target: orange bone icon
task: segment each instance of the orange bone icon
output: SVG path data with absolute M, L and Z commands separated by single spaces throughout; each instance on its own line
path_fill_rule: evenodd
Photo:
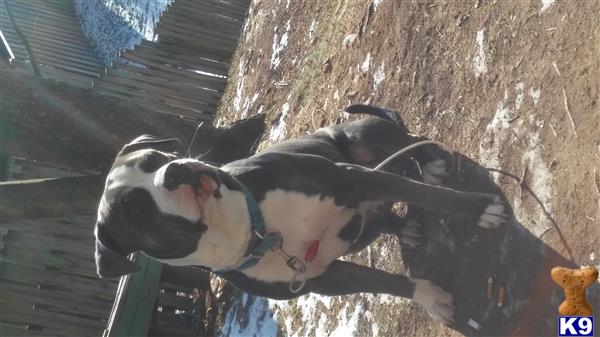
M 554 267 L 551 271 L 551 277 L 559 286 L 563 288 L 565 296 L 565 300 L 559 307 L 559 313 L 563 316 L 591 316 L 594 308 L 586 301 L 585 292 L 587 287 L 594 283 L 598 277 L 598 270 L 592 268 L 572 269 L 561 267 Z

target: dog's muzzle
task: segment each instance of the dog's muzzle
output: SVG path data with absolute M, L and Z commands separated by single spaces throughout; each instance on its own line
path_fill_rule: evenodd
M 216 172 L 210 167 L 199 163 L 181 162 L 171 162 L 166 168 L 163 179 L 163 187 L 170 191 L 176 190 L 181 185 L 189 185 L 196 188 L 200 183 L 203 175 L 210 177 L 217 185 L 217 191 L 221 183 L 220 178 Z

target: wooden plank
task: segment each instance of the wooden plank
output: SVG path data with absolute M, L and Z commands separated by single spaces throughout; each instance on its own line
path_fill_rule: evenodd
M 52 66 L 55 62 L 60 61 L 62 62 L 58 63 L 63 65 L 68 66 L 78 65 L 80 67 L 88 67 L 92 71 L 96 69 L 100 70 L 104 68 L 103 67 L 91 60 L 86 59 L 86 55 L 82 54 L 68 52 L 57 49 L 51 49 L 40 45 L 32 44 L 32 52 L 37 54 L 35 55 L 39 57 L 44 57 L 44 61 L 41 60 L 37 63 L 44 63 Z
M 225 13 L 210 10 L 210 9 L 190 7 L 192 8 L 180 9 L 175 13 L 173 13 L 176 17 L 183 21 L 192 22 L 198 22 L 198 25 L 208 27 L 212 26 L 228 33 L 234 33 L 242 27 L 244 23 L 244 18 L 234 15 L 229 15 Z
M 199 70 L 223 76 L 227 76 L 227 65 L 207 60 L 203 62 L 200 57 L 196 57 L 197 60 L 187 59 L 189 60 L 183 60 L 176 55 L 171 55 L 161 50 L 144 47 L 139 47 L 133 52 L 141 60 L 146 60 L 160 64 L 170 64 L 178 67 L 182 67 L 189 71 L 194 70 Z M 209 83 L 214 82 L 221 84 L 226 83 L 226 79 L 212 76 L 194 73 L 197 75 L 200 82 L 208 81 Z M 115 63 L 113 68 L 135 71 L 136 69 L 140 72 L 140 67 L 136 67 L 121 63 Z M 151 73 L 146 69 L 141 69 L 141 73 Z M 196 84 L 200 86 L 204 84 Z
M 68 217 L 64 217 L 56 219 L 58 223 L 76 227 L 89 229 L 88 228 L 94 229 L 97 213 L 95 209 L 93 211 L 73 213 L 69 213 Z
M 43 1 L 37 1 L 25 2 L 19 1 L 21 6 L 25 9 L 28 9 L 34 11 L 46 11 L 58 16 L 75 21 L 76 15 L 72 1 L 68 0 L 58 1 L 53 1 L 45 0 Z M 13 2 L 16 0 L 8 0 Z
M 61 27 L 65 31 L 72 31 L 76 32 L 81 29 L 80 24 L 72 20 L 65 19 L 64 17 L 58 16 L 53 13 L 25 8 L 18 6 L 13 6 L 12 3 L 9 7 L 10 12 L 17 20 L 17 24 L 21 26 L 26 26 L 35 22 L 43 21 L 56 27 Z M 18 4 L 22 2 L 17 2 L 13 4 Z
M 50 303 L 53 301 L 64 303 L 61 305 L 73 305 L 73 306 L 92 311 L 103 311 L 107 314 L 110 311 L 112 303 L 112 297 L 102 297 L 90 294 L 79 294 L 75 296 L 67 290 L 58 290 L 43 284 L 33 285 L 22 284 L 11 281 L 4 281 L 2 290 L 3 289 L 7 292 L 11 292 L 15 294 L 15 296 L 28 294 Z M 107 315 L 103 319 L 107 319 Z
M 48 2 L 46 1 L 23 1 L 7 0 L 10 4 L 10 10 L 19 10 L 32 15 L 49 17 L 57 21 L 62 23 L 64 22 L 68 23 L 77 24 L 77 17 L 75 11 L 65 11 L 64 8 L 56 8 L 51 6 L 47 6 Z
M 220 62 L 224 63 L 229 64 L 232 55 L 223 55 L 222 53 L 216 54 L 208 51 L 202 48 L 187 45 L 185 40 L 182 45 L 181 40 L 174 39 L 166 36 L 162 36 L 162 38 L 159 37 L 160 48 L 165 49 L 175 48 L 180 53 L 187 55 L 192 55 L 205 58 L 211 59 Z
M 81 240 L 85 240 L 93 237 L 93 230 L 95 221 L 93 217 L 89 217 L 89 225 L 83 225 L 81 223 L 61 221 L 62 218 L 47 218 L 33 219 L 1 223 L 0 228 L 5 228 L 27 233 L 37 233 L 41 235 L 53 235 L 58 238 Z
M 0 320 L 0 332 L 2 332 L 2 336 L 11 337 L 36 337 L 40 336 L 47 337 L 68 337 L 64 333 L 60 333 L 49 331 L 40 331 L 33 329 L 27 329 L 27 324 L 16 324 L 3 322 L 1 317 Z
M 67 274 L 52 270 L 48 270 L 11 263 L 3 263 L 0 272 L 0 278 L 1 282 L 5 282 L 9 281 L 18 282 L 24 285 L 35 286 L 44 285 L 60 291 L 70 291 L 75 297 L 79 294 L 92 296 L 104 299 L 110 299 L 114 296 L 116 289 L 116 282 L 112 280 L 99 279 L 96 277 L 88 277 L 79 275 Z
M 21 232 L 29 232 L 52 235 L 60 238 L 76 240 L 86 239 L 92 237 L 96 219 L 96 214 L 83 214 L 79 216 L 73 214 L 64 216 L 34 218 L 0 223 L 0 228 L 12 229 Z
M 60 82 L 67 83 L 73 86 L 81 88 L 90 88 L 93 84 L 93 78 L 75 74 L 70 73 L 56 68 L 44 66 L 43 64 L 40 64 L 39 70 L 40 68 L 41 77 L 45 79 Z
M 64 331 L 66 335 L 75 335 L 79 336 L 100 335 L 97 333 L 103 330 L 104 322 L 61 314 L 62 313 L 51 312 L 44 310 L 35 310 L 29 306 L 14 304 L 8 305 L 4 304 L 0 304 L 0 310 L 2 313 L 2 320 L 7 323 L 28 325 L 26 324 L 34 324 L 54 330 Z
M 71 315 L 82 315 L 94 319 L 102 320 L 107 318 L 110 312 L 111 302 L 107 301 L 105 306 L 99 303 L 85 304 L 78 303 L 72 299 L 72 295 L 68 297 L 61 297 L 53 296 L 45 291 L 36 293 L 27 291 L 28 292 L 19 293 L 11 291 L 5 291 L 0 298 L 0 302 L 8 305 L 13 304 L 20 304 L 40 307 L 43 306 L 47 308 L 47 310 L 54 310 Z
M 201 88 L 197 88 L 198 93 L 194 93 L 193 89 L 177 83 L 164 80 L 162 80 L 157 76 L 151 76 L 137 75 L 130 72 L 110 69 L 107 75 L 102 78 L 102 80 L 118 85 L 122 85 L 135 90 L 142 90 L 172 97 L 185 97 L 190 102 L 196 103 L 201 103 L 202 101 L 199 94 L 202 90 Z
M 237 39 L 240 34 L 236 34 L 235 40 L 231 40 L 220 37 L 215 34 L 213 34 L 214 30 L 208 29 L 205 30 L 199 29 L 193 32 L 194 36 L 193 38 L 185 34 L 191 33 L 187 29 L 175 26 L 169 26 L 169 27 L 161 31 L 159 39 L 162 41 L 167 37 L 177 40 L 184 41 L 186 45 L 195 46 L 193 47 L 217 51 L 232 53 L 237 48 Z
M 196 49 L 201 50 L 205 53 L 213 54 L 218 56 L 227 57 L 231 57 L 231 55 L 235 49 L 235 46 L 231 46 L 234 44 L 219 43 L 218 39 L 214 39 L 207 36 L 201 39 L 192 39 L 182 36 L 183 31 L 166 29 L 161 32 L 159 39 L 160 43 L 167 43 L 170 41 L 178 41 L 177 43 L 185 44 L 189 49 Z
M 220 98 L 223 92 L 212 88 L 223 88 L 226 86 L 218 81 L 224 79 L 212 78 L 206 76 L 202 76 L 196 80 L 191 80 L 190 78 L 182 77 L 177 74 L 173 74 L 165 71 L 153 69 L 137 69 L 137 72 L 129 71 L 120 65 L 116 65 L 116 67 L 111 69 L 110 73 L 116 73 L 117 76 L 127 77 L 133 79 L 143 79 L 144 81 L 148 80 L 149 82 L 159 84 L 159 86 L 163 86 L 168 82 L 168 87 L 179 90 L 183 90 L 188 93 L 193 95 L 193 98 L 201 97 L 221 99 Z
M 59 81 L 68 83 L 76 85 L 80 87 L 88 88 L 97 78 L 79 74 L 68 71 L 69 70 L 58 68 L 62 65 L 56 65 L 59 67 L 48 66 L 44 63 L 38 63 L 39 67 L 42 77 L 51 80 Z
M 99 78 L 101 73 L 104 70 L 99 68 L 92 71 L 86 69 L 90 68 L 84 67 L 85 68 L 53 64 L 49 66 L 55 69 L 66 73 L 71 76 L 79 77 L 85 79 L 95 80 Z
M 171 106 L 157 100 L 156 97 L 138 98 L 126 93 L 122 93 L 117 90 L 114 90 L 114 87 L 104 82 L 100 82 L 98 87 L 94 87 L 94 91 L 99 94 L 121 100 L 129 100 L 130 103 L 137 105 L 149 112 L 152 112 L 188 118 L 194 120 L 201 120 L 212 121 L 214 118 L 214 114 L 215 108 L 204 110 L 205 112 L 187 109 Z M 170 99 L 162 97 L 160 101 L 165 101 Z M 208 115 L 205 111 L 214 111 Z
M 237 43 L 241 30 L 241 26 L 237 31 L 233 32 L 218 31 L 209 27 L 198 25 L 194 22 L 182 21 L 172 17 L 162 18 L 157 28 L 158 35 L 163 29 L 167 30 L 178 31 L 186 31 L 189 33 L 184 36 L 191 39 L 201 39 L 205 36 L 198 36 L 197 33 L 204 33 L 214 38 L 219 38 L 228 43 Z M 193 35 L 188 34 L 193 31 Z
M 205 121 L 212 122 L 215 114 L 216 108 L 211 109 L 213 110 L 206 109 L 199 111 L 195 111 L 187 109 L 183 109 L 165 104 L 163 104 L 156 106 L 147 106 L 150 104 L 146 102 L 140 102 L 139 105 L 146 108 L 150 111 L 163 114 L 176 116 L 181 118 L 181 117 L 195 121 Z
M 62 50 L 70 54 L 74 54 L 78 55 L 85 56 L 88 62 L 96 65 L 97 70 L 104 70 L 103 64 L 90 47 L 80 46 L 75 44 L 71 41 L 63 41 L 59 39 L 54 38 L 35 34 L 37 35 L 27 35 L 27 39 L 35 46 L 43 46 L 49 50 Z
M 141 69 L 144 72 L 135 73 L 128 71 L 112 68 L 103 80 L 110 81 L 111 77 L 121 78 L 124 84 L 134 88 L 138 88 L 155 92 L 166 88 L 164 93 L 170 96 L 180 97 L 185 97 L 188 101 L 193 102 L 197 101 L 200 102 L 218 102 L 220 95 L 215 92 L 211 92 L 191 81 L 174 81 L 161 78 L 162 73 L 148 71 Z M 170 95 L 166 93 L 171 91 Z
M 187 69 L 194 69 L 217 74 L 217 75 L 226 76 L 228 75 L 228 64 L 196 56 L 177 53 L 172 49 L 161 49 L 159 44 L 157 47 L 148 47 L 142 43 L 136 47 L 135 53 L 139 54 L 140 57 L 152 59 L 163 58 L 169 58 L 174 65 L 183 67 Z
M 201 12 L 188 12 L 175 16 L 164 17 L 157 26 L 157 35 L 165 29 L 178 28 L 186 28 L 195 34 L 187 34 L 186 37 L 193 39 L 198 39 L 203 37 L 196 35 L 197 33 L 204 32 L 212 36 L 218 35 L 232 41 L 237 40 L 243 26 L 243 22 L 232 21 L 226 18 L 220 17 L 216 18 Z
M 85 241 L 73 240 L 62 238 L 53 234 L 49 235 L 41 235 L 37 233 L 32 233 L 22 232 L 15 230 L 9 230 L 6 236 L 6 240 L 8 244 L 23 247 L 50 247 L 51 251 L 62 252 L 72 254 L 82 258 L 89 258 L 93 259 L 94 255 L 93 251 L 94 243 L 94 237 L 90 235 Z
M 182 297 L 170 292 L 160 292 L 158 295 L 158 306 L 164 306 L 169 307 L 181 310 L 189 310 L 193 308 L 193 304 L 191 299 L 187 297 Z
M 134 52 L 127 51 L 121 54 L 122 57 L 131 61 L 146 65 L 147 67 L 157 69 L 163 71 L 167 73 L 175 76 L 179 76 L 186 79 L 191 82 L 198 80 L 203 80 L 206 75 L 203 75 L 189 71 L 181 69 L 173 68 L 159 62 L 142 58 L 136 55 Z M 217 83 L 220 83 L 221 81 L 226 82 L 225 79 L 217 79 L 213 80 Z
M 67 273 L 71 273 L 79 275 L 96 276 L 95 266 L 93 265 L 91 260 L 81 260 L 75 257 L 62 254 L 56 254 L 43 249 L 31 249 L 12 246 L 6 243 L 4 250 L 0 256 L 0 262 L 9 262 L 21 264 L 28 266 L 36 267 L 49 268 Z
M 192 287 L 184 285 L 174 282 L 164 282 L 161 275 L 161 279 L 160 288 L 165 290 L 168 291 L 177 291 L 186 293 L 191 294 L 193 291 L 194 287 Z M 163 274 L 164 276 L 164 272 L 163 270 Z
M 188 12 L 199 13 L 205 13 L 212 16 L 217 15 L 221 15 L 230 18 L 234 20 L 243 20 L 246 16 L 247 9 L 241 9 L 230 6 L 222 2 L 217 2 L 204 1 L 200 2 L 194 2 L 186 6 L 180 6 L 174 14 L 179 14 L 183 13 L 186 8 Z
M 95 83 L 94 90 L 101 94 L 114 97 L 120 99 L 128 99 L 133 103 L 152 111 L 159 111 L 159 109 L 165 109 L 174 114 L 178 114 L 183 116 L 198 117 L 203 117 L 198 114 L 202 112 L 200 109 L 204 108 L 211 109 L 211 104 L 197 101 L 190 103 L 194 106 L 181 106 L 185 99 L 183 98 L 174 98 L 163 95 L 158 92 L 145 91 L 119 85 L 115 85 L 113 77 L 109 80 L 104 81 L 100 80 Z
M 93 48 L 86 39 L 84 35 L 76 34 L 75 38 L 71 31 L 61 29 L 61 28 L 51 24 L 41 21 L 43 22 L 36 22 L 36 24 L 31 26 L 23 26 L 24 34 L 48 37 L 50 39 L 59 39 L 62 41 L 68 42 L 70 41 L 79 46 Z

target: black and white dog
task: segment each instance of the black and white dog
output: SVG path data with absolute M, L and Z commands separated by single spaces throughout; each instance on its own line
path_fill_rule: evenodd
M 432 316 L 446 323 L 451 323 L 454 312 L 451 295 L 427 280 L 415 279 L 343 261 L 337 258 L 364 248 L 382 232 L 402 233 L 401 228 L 407 222 L 389 211 L 390 202 L 401 201 L 426 209 L 472 219 L 484 228 L 495 228 L 505 221 L 504 205 L 497 195 L 462 192 L 437 186 L 448 172 L 443 161 L 430 151 L 416 151 L 414 157 L 420 164 L 428 184 L 388 172 L 376 171 L 371 168 L 401 148 L 415 141 L 400 120 L 392 121 L 388 111 L 368 106 L 351 106 L 346 111 L 379 115 L 318 130 L 312 135 L 276 145 L 249 158 L 239 160 L 217 167 L 189 158 L 180 159 L 172 152 L 179 146 L 176 139 L 161 140 L 142 135 L 122 149 L 108 175 L 95 229 L 97 270 L 100 277 L 117 277 L 137 271 L 138 267 L 125 257 L 138 250 L 167 264 L 201 266 L 220 271 L 220 275 L 237 287 L 252 294 L 278 299 L 290 299 L 309 292 L 332 296 L 363 292 L 388 294 L 410 298 L 424 306 Z M 289 284 L 298 274 L 278 250 L 265 249 L 251 265 L 240 268 L 254 247 L 262 244 L 254 231 L 257 208 L 264 223 L 266 233 L 277 233 L 283 252 L 300 260 L 312 249 L 311 261 L 304 266 L 305 286 L 297 293 L 291 291 Z

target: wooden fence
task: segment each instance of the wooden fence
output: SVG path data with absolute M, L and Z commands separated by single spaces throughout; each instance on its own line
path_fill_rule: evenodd
M 0 223 L 0 331 L 2 336 L 99 336 L 105 328 L 111 309 L 117 285 L 115 281 L 97 279 L 94 260 L 93 215 L 73 215 L 59 218 L 47 218 Z
M 158 41 L 154 42 L 144 41 L 132 51 L 123 51 L 120 56 L 128 63 L 117 62 L 95 81 L 93 90 L 100 94 L 140 105 L 149 111 L 173 114 L 189 118 L 212 121 L 227 82 L 229 62 L 237 46 L 237 41 L 244 22 L 250 1 L 246 0 L 238 0 L 222 1 L 218 0 L 186 1 L 177 0 L 173 3 L 162 16 L 155 32 L 158 36 Z
M 111 68 L 105 68 L 84 35 L 74 9 L 73 0 L 0 0 L 1 27 L 15 53 L 16 64 L 43 78 L 65 82 L 78 87 L 89 88 L 101 95 L 139 105 L 150 113 L 166 113 L 196 120 L 212 121 L 226 85 L 229 62 L 237 46 L 237 42 L 251 0 L 230 0 L 174 1 L 163 15 L 155 31 L 158 36 L 158 41 L 144 41 L 133 50 L 123 51 Z
M 71 0 L 0 0 L 0 26 L 14 52 L 19 71 L 33 72 L 40 77 L 64 82 L 91 90 L 101 95 L 139 105 L 151 113 L 173 114 L 193 119 L 212 120 L 226 85 L 229 62 L 235 50 L 250 0 L 229 0 L 175 1 L 163 16 L 157 28 L 158 41 L 144 42 L 131 51 L 122 52 L 121 56 L 127 63 L 115 62 L 115 66 L 106 70 L 83 35 Z M 0 336 L 130 336 L 133 330 L 119 330 L 122 326 L 113 322 L 127 322 L 127 311 L 139 318 L 148 334 L 158 336 L 186 336 L 199 334 L 183 324 L 179 313 L 191 310 L 191 299 L 187 296 L 193 288 L 207 288 L 208 274 L 198 271 L 159 266 L 158 272 L 147 264 L 144 273 L 121 279 L 119 296 L 113 306 L 117 282 L 98 279 L 95 272 L 93 234 L 94 214 L 61 217 L 0 222 Z M 121 299 L 134 292 L 136 282 L 124 284 L 126 280 L 148 277 L 141 282 L 148 297 L 141 302 L 129 301 L 133 308 L 123 311 Z
M 0 0 L 0 13 L 2 20 L 2 29 L 14 51 L 16 60 L 21 66 L 30 68 L 37 75 L 45 79 L 56 80 L 69 83 L 78 87 L 89 88 L 104 70 L 104 64 L 97 56 L 84 35 L 74 9 L 73 0 Z

